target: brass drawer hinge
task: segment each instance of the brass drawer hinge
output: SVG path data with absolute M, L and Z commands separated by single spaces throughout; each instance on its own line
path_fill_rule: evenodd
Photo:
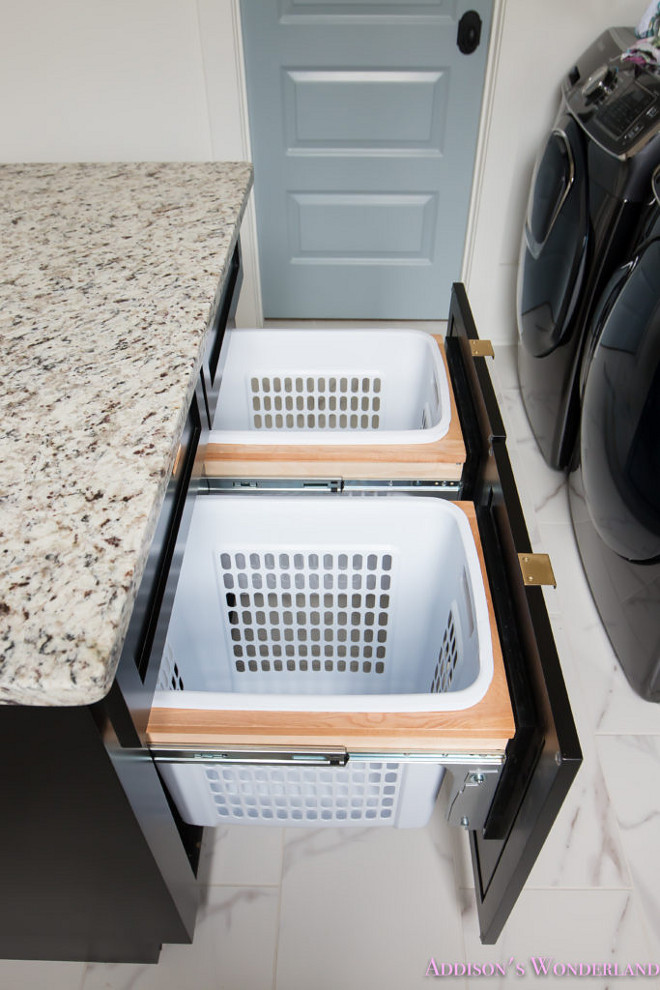
M 494 358 L 494 353 L 493 346 L 490 340 L 484 339 L 479 339 L 475 340 L 471 339 L 469 342 L 471 354 L 473 358 L 480 357 L 490 357 Z
M 556 588 L 556 581 L 551 562 L 548 554 L 538 553 L 518 553 L 519 561 L 525 585 L 532 586 L 550 585 Z

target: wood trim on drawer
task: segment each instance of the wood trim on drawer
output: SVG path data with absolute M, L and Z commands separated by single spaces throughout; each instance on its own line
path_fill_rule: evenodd
M 206 450 L 205 475 L 211 477 L 281 478 L 382 480 L 386 479 L 459 481 L 466 458 L 466 452 L 445 353 L 443 337 L 432 335 L 440 350 L 449 388 L 451 416 L 449 430 L 443 438 L 431 443 L 393 446 L 377 445 L 342 446 L 246 445 L 209 443 Z
M 457 712 L 398 714 L 376 713 L 327 713 L 236 711 L 199 711 L 184 709 L 152 709 L 146 736 L 152 745 L 172 744 L 289 746 L 302 747 L 344 746 L 349 752 L 388 751 L 440 752 L 453 751 L 503 752 L 515 729 L 500 641 L 497 629 L 473 503 L 455 502 L 467 515 L 477 547 L 489 611 L 494 663 L 493 679 L 484 698 L 472 708 Z

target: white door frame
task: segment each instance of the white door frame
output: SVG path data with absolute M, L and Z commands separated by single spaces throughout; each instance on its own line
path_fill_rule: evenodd
M 496 82 L 498 75 L 502 41 L 506 0 L 494 0 L 491 33 L 486 69 L 474 169 L 473 180 L 461 272 L 461 279 L 464 284 L 469 285 L 475 248 L 477 227 L 482 200 L 483 184 L 495 93 Z

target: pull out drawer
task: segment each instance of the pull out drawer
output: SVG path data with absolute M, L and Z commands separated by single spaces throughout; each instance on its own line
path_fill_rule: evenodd
M 493 783 L 515 728 L 473 506 L 405 495 L 370 498 L 239 496 L 209 495 L 199 501 L 191 528 L 160 681 L 147 732 L 153 753 L 184 818 L 192 824 L 355 825 L 421 826 L 428 820 L 445 770 L 458 766 L 457 786 L 468 773 Z M 488 807 L 485 786 L 480 788 L 482 800 L 456 819 L 484 823 Z M 454 816 L 464 804 L 451 800 Z
M 336 481 L 393 480 L 456 488 L 461 480 L 465 458 L 465 448 L 442 339 L 416 330 L 267 330 L 235 330 L 225 335 L 219 403 L 207 449 L 206 474 L 211 478 L 332 480 Z
M 293 749 L 341 747 L 350 753 L 503 752 L 515 730 L 498 634 L 473 505 L 404 495 L 370 498 L 238 496 L 208 495 L 197 500 L 159 684 L 147 731 L 151 746 L 188 745 Z
M 496 941 L 580 765 L 581 754 L 541 591 L 523 579 L 519 557 L 531 551 L 495 398 L 483 358 L 473 356 L 476 333 L 463 287 L 455 286 L 446 344 L 446 357 L 466 454 L 459 502 L 419 495 L 339 496 L 205 493 L 197 499 L 198 526 L 193 519 L 172 619 L 183 623 L 178 634 L 172 624 L 160 666 L 159 685 L 145 735 L 172 795 L 185 812 L 199 797 L 201 822 L 226 817 L 218 808 L 235 809 L 242 794 L 244 819 L 249 821 L 265 788 L 269 788 L 272 816 L 281 808 L 303 824 L 350 824 L 358 795 L 367 825 L 385 808 L 387 824 L 421 824 L 445 775 L 449 820 L 468 829 L 483 942 Z M 391 687 L 379 691 L 379 706 L 362 703 L 368 692 L 359 684 L 352 704 L 309 703 L 319 690 L 308 683 L 328 668 L 330 678 L 391 678 Z M 442 504 L 460 524 L 476 566 L 461 565 L 457 542 L 433 543 L 431 517 Z M 243 694 L 243 702 L 228 699 L 238 681 L 263 675 L 269 681 L 293 677 L 295 692 L 280 691 L 277 703 L 264 704 L 262 687 Z M 369 519 L 401 502 L 408 503 L 424 537 L 404 525 L 400 540 L 393 520 L 388 518 L 377 551 Z M 333 503 L 364 514 L 347 536 L 330 516 L 321 524 L 311 506 Z M 451 685 L 440 668 L 414 681 L 425 651 L 437 660 L 443 652 L 456 655 L 457 682 Z M 460 670 L 475 628 L 479 630 L 477 674 L 462 682 Z M 408 685 L 385 671 L 400 636 Z M 256 521 L 244 534 L 232 513 L 235 502 L 252 505 Z M 318 799 L 317 817 L 304 821 L 308 783 Z M 229 658 L 226 681 L 215 681 L 221 642 Z M 400 569 L 403 602 L 397 614 L 393 604 L 395 565 Z M 302 530 L 292 539 L 287 519 L 278 515 L 281 502 Z M 405 546 L 420 544 L 419 560 L 403 561 Z M 402 813 L 394 812 L 393 798 L 408 793 Z M 190 667 L 200 641 L 211 648 Z M 329 808 L 347 815 L 329 822 L 322 814 Z M 210 515 L 223 519 L 218 543 Z M 413 609 L 426 596 L 426 619 Z M 389 587 L 377 584 L 382 576 L 392 578 Z

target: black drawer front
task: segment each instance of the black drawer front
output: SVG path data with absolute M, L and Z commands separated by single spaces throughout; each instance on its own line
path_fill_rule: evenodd
M 517 554 L 531 552 L 530 541 L 506 447 L 506 436 L 484 358 L 472 358 L 469 341 L 478 337 L 463 285 L 454 286 L 447 343 L 447 354 L 468 453 L 468 472 L 463 497 L 474 500 L 517 730 L 507 749 L 507 761 L 483 830 L 470 832 L 472 856 L 482 942 L 490 944 L 497 939 L 541 849 L 581 763 L 582 756 L 542 591 L 524 584 Z

